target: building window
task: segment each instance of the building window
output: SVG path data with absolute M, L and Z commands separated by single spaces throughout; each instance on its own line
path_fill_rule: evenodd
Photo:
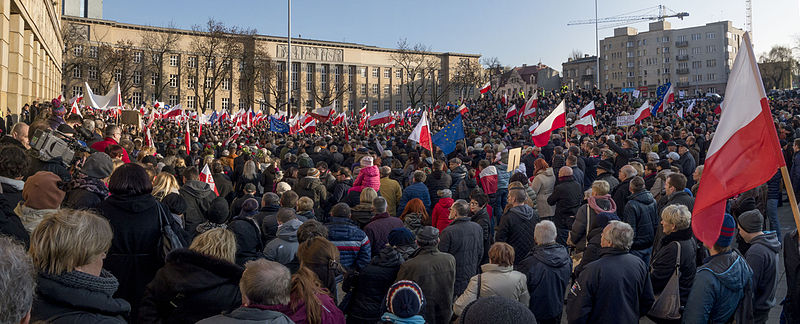
M 245 99 L 244 98 L 240 98 L 239 101 L 239 105 L 238 105 L 240 110 L 246 109 L 247 107 L 247 103 Z
M 634 46 L 634 42 L 633 41 L 629 41 L 626 43 L 626 47 L 630 47 L 629 48 Z
M 231 79 L 229 78 L 223 78 L 222 83 L 222 89 L 225 90 L 230 90 L 231 88 Z
M 372 77 L 377 78 L 379 75 L 379 71 L 380 69 L 376 67 L 372 69 Z
M 402 78 L 402 69 L 398 68 L 395 71 L 395 77 L 399 79 Z
M 702 67 L 702 62 L 700 61 L 693 61 L 692 64 L 692 68 L 694 69 L 698 69 Z
M 72 89 L 72 97 L 78 96 L 82 96 L 83 94 L 83 87 L 81 86 L 73 86 Z
M 83 53 L 83 46 L 79 44 L 74 47 L 74 56 L 77 57 L 81 57 Z
M 179 62 L 179 58 L 178 55 L 171 55 L 170 58 L 170 66 L 174 67 L 178 66 Z
M 159 78 L 159 74 L 154 72 L 155 73 L 151 73 L 151 84 L 152 86 L 156 86 L 158 83 Z
M 373 100 L 372 103 L 372 107 L 375 107 L 371 109 L 375 109 L 377 110 L 379 106 L 379 101 L 377 100 Z
M 361 76 L 362 78 L 366 78 L 367 76 L 367 74 L 366 67 L 359 67 Z
M 73 66 L 73 73 L 72 73 L 74 78 L 82 78 L 82 71 L 80 65 L 81 64 L 77 64 L 74 68 Z
M 687 41 L 687 39 L 686 35 L 680 35 L 679 37 L 678 35 L 676 41 L 680 42 Z
M 710 32 L 706 34 L 707 39 L 714 39 L 716 38 L 716 34 L 712 32 Z
M 195 56 L 189 56 L 188 59 L 187 63 L 188 67 L 192 68 L 196 68 L 197 66 L 197 57 Z
M 297 90 L 299 87 L 299 83 L 298 76 L 300 68 L 300 63 L 292 63 L 291 72 L 292 81 L 292 85 L 291 86 L 292 90 Z
M 379 85 L 377 84 L 372 84 L 372 89 L 371 93 L 375 95 L 377 95 L 379 91 Z M 376 106 L 377 108 L 377 105 Z
M 91 46 L 89 50 L 89 54 L 88 54 L 90 58 L 97 58 L 98 54 L 98 47 L 96 46 Z
M 385 68 L 384 71 L 384 78 L 391 78 L 391 69 L 389 68 Z
M 716 47 L 714 45 L 710 45 L 708 46 L 707 47 L 707 53 L 712 53 L 716 52 Z
M 360 94 L 362 95 L 366 95 L 367 93 L 367 85 L 365 84 L 361 84 L 360 87 Z
M 90 66 L 92 65 L 88 66 L 87 67 L 88 78 L 92 80 L 96 80 L 98 76 L 98 71 L 96 66 Z
M 244 61 L 240 61 L 238 65 L 238 71 L 240 72 L 244 71 L 245 67 L 245 65 L 246 65 Z
M 197 78 L 189 76 L 191 77 L 187 78 L 187 88 L 190 89 L 194 89 L 196 80 L 196 79 Z
M 320 85 L 323 90 L 328 90 L 328 81 L 329 65 L 325 64 L 324 64 L 320 66 Z
M 394 87 L 395 89 L 394 94 L 396 95 L 400 95 L 401 88 L 400 85 L 395 85 Z
M 388 96 L 389 94 L 390 96 L 390 85 L 384 85 L 384 89 L 383 94 Z
M 114 77 L 113 77 L 115 82 L 119 82 L 120 81 L 122 77 L 122 73 L 121 69 L 115 69 L 114 73 Z
M 214 103 L 213 98 L 211 98 L 206 101 L 206 109 L 211 109 L 213 110 Z
M 714 73 L 711 73 L 707 74 L 707 79 L 708 81 L 712 81 L 716 80 L 716 74 Z
M 229 109 L 230 103 L 230 98 L 222 98 L 221 101 L 222 106 L 221 104 L 222 109 Z
M 388 110 L 391 109 L 390 102 L 389 100 L 385 100 L 384 103 L 383 108 L 384 110 Z
M 694 33 L 696 34 L 692 34 L 691 37 L 692 40 L 701 40 L 702 38 L 702 34 L 700 33 Z
M 634 57 L 633 52 L 627 52 L 627 58 L 632 58 Z
M 213 79 L 211 77 L 207 77 L 205 78 L 204 87 L 207 88 L 211 88 L 213 83 Z
M 395 109 L 398 110 L 398 111 L 402 109 L 402 101 L 400 100 L 396 100 L 395 105 Z
M 709 67 L 716 67 L 716 59 L 711 59 L 706 61 L 706 66 Z
M 669 47 L 664 47 L 663 49 L 663 53 L 669 53 Z
M 171 107 L 172 106 L 178 105 L 179 101 L 179 99 L 178 95 L 170 95 L 169 98 L 168 103 Z
M 694 81 L 697 82 L 699 82 L 703 80 L 702 75 L 695 75 L 694 77 Z
M 195 96 L 187 96 L 187 108 L 194 109 L 195 107 L 195 103 L 196 101 Z
M 142 59 L 142 52 L 140 51 L 138 51 L 133 54 L 133 62 L 139 64 L 137 63 L 141 63 Z
M 132 103 L 133 105 L 137 106 L 142 104 L 142 93 L 140 92 L 133 92 L 132 95 L 132 99 L 131 97 Z
M 701 54 L 702 49 L 699 47 L 693 47 L 692 50 L 692 54 Z
M 133 74 L 133 83 L 137 85 L 140 85 L 142 81 L 142 76 L 141 71 L 134 71 Z M 91 76 L 91 71 L 90 74 Z
M 173 88 L 177 87 L 178 85 L 178 75 L 176 74 L 170 74 L 169 79 L 169 86 Z

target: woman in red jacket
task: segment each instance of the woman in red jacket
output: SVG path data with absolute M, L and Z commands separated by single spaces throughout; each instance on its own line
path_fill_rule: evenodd
M 452 198 L 451 190 L 447 189 L 443 189 L 436 192 L 440 198 L 436 205 L 434 207 L 432 213 L 432 225 L 441 231 L 450 224 L 452 220 L 448 217 L 450 213 L 449 208 L 453 205 L 454 201 Z

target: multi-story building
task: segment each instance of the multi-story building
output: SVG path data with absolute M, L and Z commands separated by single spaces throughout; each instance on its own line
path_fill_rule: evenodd
M 626 91 L 640 90 L 643 96 L 655 96 L 657 86 L 669 82 L 675 86 L 676 90 L 687 95 L 724 92 L 731 66 L 738 50 L 743 31 L 733 26 L 731 21 L 721 21 L 699 26 L 672 30 L 668 21 L 657 21 L 649 24 L 649 30 L 642 33 L 631 27 L 615 28 L 613 37 L 608 37 L 600 41 L 601 69 L 601 88 L 605 91 Z
M 102 19 L 103 5 L 103 0 L 62 0 L 62 15 Z
M 494 77 L 492 81 L 493 89 L 500 95 L 508 94 L 509 96 L 518 95 L 523 91 L 526 95 L 532 93 L 535 89 L 540 88 L 548 91 L 556 89 L 560 87 L 560 77 L 558 71 L 551 68 L 546 65 L 540 63 L 536 65 L 530 65 L 524 64 L 520 67 L 516 67 L 508 71 Z
M 597 86 L 596 81 L 596 72 L 597 56 L 590 56 L 586 53 L 583 58 L 568 58 L 567 62 L 562 63 L 562 75 L 561 82 L 562 86 L 572 90 L 579 88 L 587 89 L 591 89 Z
M 254 79 L 251 72 L 260 61 L 244 55 L 206 59 L 207 55 L 197 52 L 197 43 L 206 41 L 211 34 L 202 32 L 127 24 L 113 21 L 69 16 L 63 16 L 64 29 L 80 33 L 79 41 L 65 53 L 66 70 L 62 83 L 64 91 L 68 96 L 84 92 L 84 81 L 97 93 L 104 94 L 112 80 L 125 79 L 121 84 L 123 101 L 133 106 L 160 101 L 173 105 L 179 104 L 188 109 L 244 109 L 260 107 L 264 110 L 280 108 L 286 100 L 287 43 L 286 38 L 263 35 L 251 35 L 247 37 L 241 50 L 245 54 L 257 48 L 274 63 L 274 72 Z M 412 105 L 420 105 L 457 99 L 459 95 L 450 84 L 461 60 L 467 60 L 477 66 L 480 55 L 451 53 L 425 53 L 426 68 L 413 74 L 408 72 L 414 63 L 403 66 L 398 58 L 404 54 L 415 55 L 420 53 L 357 44 L 292 38 L 291 69 L 293 112 L 333 105 L 339 111 L 357 109 L 365 102 L 370 111 L 399 110 Z M 114 62 L 119 66 L 106 72 L 101 63 L 104 49 L 124 50 L 127 63 Z M 170 35 L 176 36 L 175 44 L 159 55 L 143 43 L 143 38 L 165 39 Z M 217 69 L 214 73 L 203 73 L 206 63 Z M 469 96 L 477 95 L 476 85 L 469 88 Z M 223 71 L 225 75 L 218 80 L 214 77 Z M 261 81 L 267 82 L 269 86 L 259 87 Z M 211 89 L 211 95 L 204 94 L 206 88 Z
M 48 0 L 12 0 L 8 1 L 0 1 L 0 111 L 4 114 L 9 110 L 14 114 L 19 113 L 24 104 L 36 101 L 49 100 L 58 96 L 60 88 L 63 43 L 62 43 L 60 26 L 61 8 L 59 3 Z

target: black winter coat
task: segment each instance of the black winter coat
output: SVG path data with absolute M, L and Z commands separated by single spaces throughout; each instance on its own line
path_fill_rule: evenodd
M 90 210 L 94 210 L 99 207 L 100 204 L 105 197 L 87 190 L 85 189 L 77 188 L 67 192 L 64 200 L 62 204 L 63 207 L 73 209 Z
M 488 251 L 490 247 L 494 242 L 494 233 L 490 232 L 490 221 L 488 213 L 486 207 L 483 207 L 475 213 L 471 213 L 471 220 L 481 226 L 483 233 L 483 253 L 480 264 L 484 264 L 488 263 Z M 480 267 L 475 269 L 479 272 Z
M 236 264 L 243 266 L 248 261 L 249 261 L 264 257 L 263 253 L 264 245 L 261 239 L 261 233 L 260 229 L 253 219 L 249 217 L 237 216 L 230 221 L 228 228 L 235 234 L 237 247 L 236 258 Z
M 576 182 L 572 176 L 564 180 L 555 185 L 553 192 L 547 199 L 547 203 L 555 206 L 555 208 L 553 220 L 557 228 L 566 229 L 571 229 L 577 210 L 580 206 L 583 199 L 583 194 L 582 185 Z M 522 253 L 523 257 L 527 252 Z
M 40 273 L 37 279 L 36 296 L 31 311 L 31 322 L 42 321 L 48 323 L 60 324 L 107 323 L 125 323 L 131 309 L 130 304 L 123 299 L 111 297 L 118 286 L 117 279 L 104 269 L 99 277 L 76 271 L 66 272 L 59 275 Z
M 147 286 L 139 313 L 139 321 L 143 323 L 194 323 L 202 319 L 234 310 L 241 305 L 241 295 L 238 284 L 244 269 L 229 262 L 186 249 L 180 249 L 172 252 L 168 255 L 165 266 L 158 270 L 154 279 Z
M 612 192 L 612 198 L 618 207 L 625 207 L 631 195 L 630 190 L 630 181 L 633 179 L 627 179 L 618 184 Z M 624 219 L 624 208 L 621 208 L 621 210 L 617 212 L 618 216 L 622 219 Z
M 179 189 L 179 193 L 185 200 L 187 207 L 184 216 L 185 228 L 186 232 L 195 234 L 197 225 L 206 221 L 206 215 L 210 207 L 211 203 L 217 196 L 207 183 L 194 180 L 187 182 L 184 186 Z
M 229 203 L 233 200 L 234 196 L 233 184 L 232 183 L 228 176 L 223 173 L 216 173 L 212 175 L 214 180 L 216 189 L 219 196 L 225 198 Z
M 101 203 L 100 208 L 102 214 L 108 219 L 114 234 L 111 245 L 104 263 L 104 268 L 111 272 L 119 281 L 119 288 L 114 296 L 126 299 L 132 306 L 134 316 L 144 293 L 145 286 L 153 279 L 158 269 L 164 265 L 164 259 L 159 255 L 158 243 L 161 238 L 161 229 L 159 223 L 158 203 L 154 197 L 148 194 L 138 196 L 112 195 Z
M 784 237 L 783 246 L 784 268 L 786 275 L 786 286 L 787 284 L 786 301 L 783 308 L 791 323 L 796 323 L 800 322 L 800 252 L 798 238 L 798 230 L 787 233 Z
M 495 240 L 498 242 L 503 242 L 507 243 L 513 247 L 515 251 L 515 257 L 514 264 L 518 265 L 524 258 L 535 244 L 534 239 L 534 230 L 536 225 L 539 221 L 539 217 L 536 211 L 530 206 L 525 204 L 509 208 L 503 215 L 496 229 Z M 574 180 L 570 180 L 571 183 L 578 185 Z
M 373 258 L 370 264 L 368 265 L 358 273 L 357 280 L 354 280 L 351 288 L 351 295 L 348 307 L 344 312 L 348 315 L 348 319 L 360 323 L 374 323 L 378 322 L 382 314 L 382 302 L 385 297 L 388 290 L 395 281 L 398 271 L 404 260 L 398 251 L 392 248 L 386 248 L 381 250 L 380 254 Z
M 483 253 L 483 232 L 481 226 L 474 222 L 468 217 L 460 217 L 453 220 L 440 234 L 440 242 L 438 246 L 440 251 L 453 255 L 456 261 L 456 269 L 454 289 L 454 297 L 460 296 L 466 288 L 470 280 L 477 272 Z
M 278 227 L 276 215 L 277 212 L 280 208 L 280 206 L 275 205 L 273 206 L 263 206 L 260 208 L 259 213 L 253 216 L 253 217 L 256 222 L 260 227 L 261 232 L 262 242 L 269 242 L 277 236 L 277 231 Z
M 452 184 L 452 179 L 450 175 L 443 171 L 436 171 L 428 175 L 425 182 L 426 187 L 428 188 L 431 202 L 431 206 L 435 206 L 440 198 L 437 192 L 442 189 L 450 189 Z
M 657 208 L 656 203 L 649 191 L 644 190 L 637 193 L 632 194 L 627 204 L 624 209 L 624 213 L 625 217 L 620 219 L 632 226 L 635 233 L 633 243 L 630 250 L 640 250 L 653 247 L 654 243 L 655 234 L 658 224 Z
M 637 156 L 637 151 L 633 148 L 623 148 L 615 143 L 614 141 L 605 141 L 609 148 L 618 154 L 615 160 L 615 171 L 620 169 L 627 164 L 628 164 L 631 159 Z
M 564 295 L 570 280 L 572 263 L 566 247 L 556 243 L 545 245 L 537 245 L 532 249 L 521 263 L 517 270 L 526 275 L 528 291 L 532 300 L 537 302 L 529 303 L 529 307 L 539 321 L 558 318 L 562 315 Z
M 697 249 L 697 245 L 693 237 L 691 228 L 677 231 L 663 237 L 661 241 L 661 248 L 653 253 L 651 265 L 651 280 L 654 294 L 657 295 L 663 291 L 667 284 L 675 269 L 678 245 L 675 242 L 679 243 L 681 248 L 679 285 L 681 306 L 685 306 L 687 300 L 693 283 L 696 271 L 695 254 Z
M 7 196 L 0 194 L 0 235 L 7 235 L 22 243 L 28 248 L 30 241 L 30 236 L 19 218 L 13 210 L 17 205 L 10 205 Z

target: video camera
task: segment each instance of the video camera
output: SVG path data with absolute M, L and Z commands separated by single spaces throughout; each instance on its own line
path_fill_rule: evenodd
M 88 148 L 78 140 L 71 138 L 65 134 L 56 130 L 51 130 L 37 130 L 30 140 L 32 149 L 36 152 L 35 156 L 42 161 L 50 161 L 55 158 L 60 157 L 63 163 L 68 167 L 72 163 L 76 152 L 89 152 Z

